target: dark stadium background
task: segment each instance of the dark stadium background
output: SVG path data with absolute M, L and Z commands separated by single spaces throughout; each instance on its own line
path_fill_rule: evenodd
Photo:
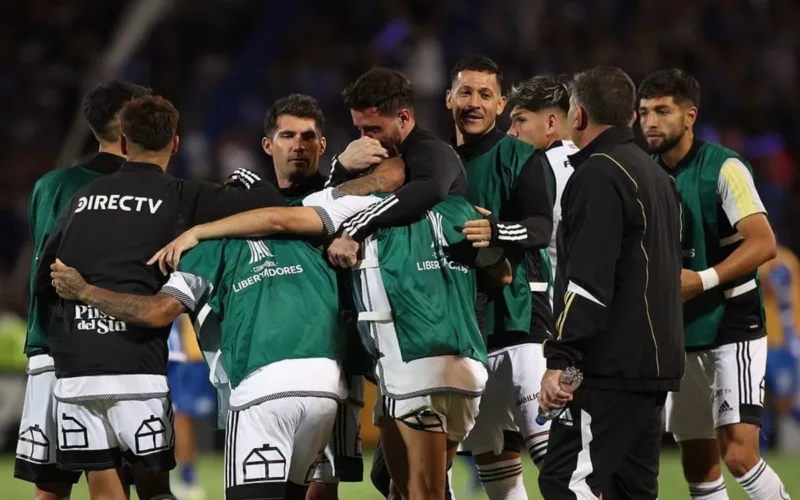
M 120 77 L 148 86 L 173 101 L 181 112 L 181 150 L 171 166 L 173 175 L 219 181 L 239 166 L 269 172 L 267 157 L 260 151 L 261 120 L 272 99 L 291 92 L 311 93 L 322 102 L 327 121 L 328 155 L 338 152 L 356 134 L 339 94 L 345 84 L 371 65 L 389 65 L 404 71 L 416 85 L 418 122 L 449 138 L 453 129 L 443 101 L 450 66 L 463 55 L 480 52 L 498 61 L 509 83 L 544 72 L 573 72 L 599 64 L 620 65 L 637 82 L 654 69 L 676 66 L 695 74 L 703 88 L 698 130 L 701 137 L 736 149 L 753 163 L 759 189 L 781 244 L 800 252 L 800 187 L 797 168 L 800 152 L 800 3 L 793 0 L 444 0 L 130 0 L 15 0 L 0 2 L 0 370 L 0 427 L 7 438 L 0 443 L 9 454 L 0 460 L 0 491 L 30 492 L 26 485 L 11 479 L 11 459 L 24 386 L 24 359 L 20 353 L 27 307 L 27 276 L 31 265 L 26 203 L 35 180 L 48 170 L 68 165 L 77 155 L 97 148 L 77 114 L 80 96 L 103 77 Z M 665 498 L 686 497 L 675 456 L 667 452 L 665 463 Z M 796 496 L 800 485 L 786 471 L 800 467 L 799 450 L 770 459 Z M 222 482 L 214 454 L 204 461 L 208 484 Z M 370 489 L 364 485 L 352 498 L 372 498 Z M 536 476 L 529 467 L 526 480 L 533 490 Z M 203 437 L 208 446 L 213 440 L 209 430 Z

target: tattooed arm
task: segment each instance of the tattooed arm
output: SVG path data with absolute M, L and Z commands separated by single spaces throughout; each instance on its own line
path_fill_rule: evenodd
M 368 175 L 357 178 L 346 182 L 335 188 L 335 197 L 348 195 L 361 196 L 365 196 L 374 193 L 388 193 L 393 192 L 399 188 L 403 183 L 405 179 L 405 165 L 402 159 L 398 157 L 395 157 L 384 161 L 372 172 Z
M 118 320 L 148 328 L 162 328 L 170 325 L 178 316 L 186 311 L 185 306 L 177 299 L 164 293 L 158 293 L 152 296 L 144 296 L 114 292 L 103 288 L 88 284 L 76 270 L 63 264 L 59 259 L 51 267 L 51 276 L 56 290 L 60 297 L 66 300 L 83 302 L 96 308 Z

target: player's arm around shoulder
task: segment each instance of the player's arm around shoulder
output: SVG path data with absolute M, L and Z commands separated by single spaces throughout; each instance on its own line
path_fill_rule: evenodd
M 181 313 L 185 312 L 185 307 L 179 300 L 163 292 L 152 296 L 143 296 L 116 292 L 103 288 L 88 284 L 77 271 L 58 260 L 51 266 L 52 285 L 62 299 L 72 301 L 83 302 L 96 308 L 118 320 L 148 328 L 162 328 L 170 325 Z

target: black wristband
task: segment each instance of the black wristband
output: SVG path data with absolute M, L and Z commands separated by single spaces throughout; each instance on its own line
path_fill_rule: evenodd
M 489 222 L 491 230 L 490 246 L 496 245 L 499 239 L 499 230 L 498 225 L 500 221 L 497 217 L 492 214 L 487 217 L 485 217 Z

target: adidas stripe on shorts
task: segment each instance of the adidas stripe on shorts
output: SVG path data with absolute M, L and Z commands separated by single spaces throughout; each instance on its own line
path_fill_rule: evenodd
M 667 431 L 672 432 L 677 441 L 716 438 L 716 428 L 737 423 L 748 423 L 760 426 L 763 407 L 767 349 L 767 338 L 724 345 L 712 349 L 686 352 L 686 369 L 679 393 L 669 393 L 667 404 Z

